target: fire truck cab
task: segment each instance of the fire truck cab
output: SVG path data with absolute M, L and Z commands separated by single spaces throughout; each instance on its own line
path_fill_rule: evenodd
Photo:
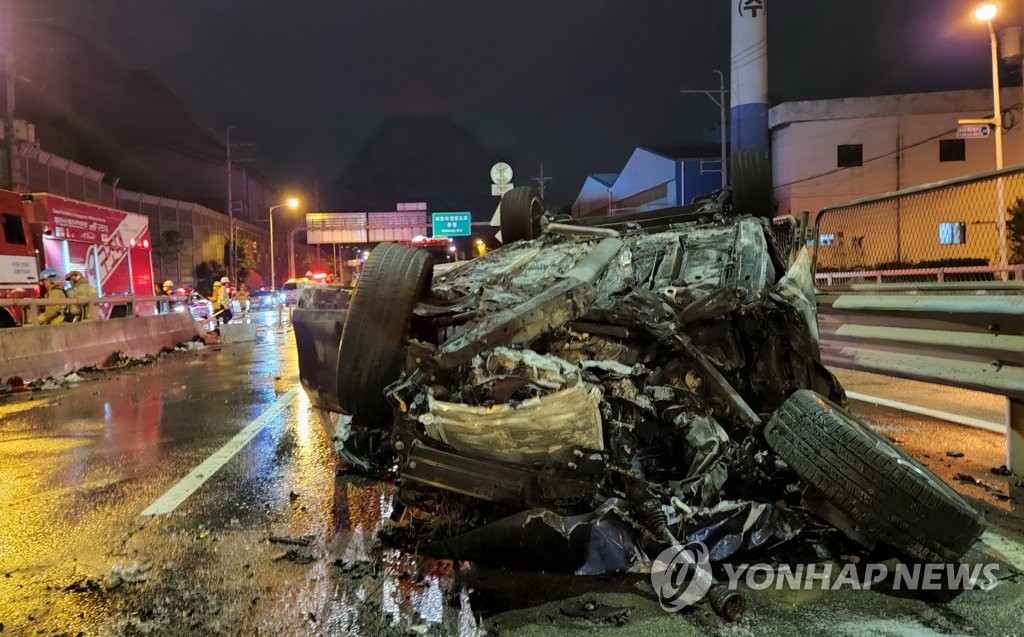
M 101 297 L 134 296 L 151 296 L 155 293 L 148 220 L 145 216 L 45 193 L 21 194 L 0 190 L 0 211 L 3 215 L 4 238 L 0 245 L 0 287 L 7 298 L 39 297 L 38 270 L 51 267 L 62 277 L 74 270 L 82 272 Z M 128 306 L 115 304 L 100 305 L 100 319 L 128 316 Z M 16 310 L 7 312 L 0 319 L 2 325 L 19 325 L 23 319 Z M 156 314 L 155 302 L 136 305 L 135 312 L 143 315 Z
M 39 295 L 38 269 L 32 237 L 21 198 L 18 193 L 0 190 L 0 299 L 33 298 Z M 19 308 L 0 308 L 0 327 L 13 327 L 23 322 Z

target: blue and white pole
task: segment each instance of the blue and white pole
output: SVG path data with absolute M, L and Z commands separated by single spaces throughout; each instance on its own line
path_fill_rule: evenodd
M 731 148 L 734 202 L 740 212 L 770 216 L 772 212 L 772 199 L 770 149 L 768 118 L 769 103 L 768 94 L 768 79 L 767 0 L 728 0 L 732 16 L 731 66 Z

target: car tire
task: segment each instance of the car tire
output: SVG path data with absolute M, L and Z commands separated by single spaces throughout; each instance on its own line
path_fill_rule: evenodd
M 517 241 L 534 239 L 541 234 L 540 222 L 545 210 L 545 205 L 538 192 L 532 187 L 524 186 L 515 188 L 505 194 L 501 200 L 500 223 L 503 243 L 507 244 Z
M 793 394 L 774 414 L 763 432 L 768 445 L 795 473 L 819 494 L 852 525 L 851 537 L 867 544 L 878 542 L 895 549 L 907 557 L 926 562 L 954 562 L 960 559 L 978 539 L 984 530 L 984 520 L 959 494 L 917 461 L 844 410 L 812 391 L 800 390 Z
M 384 243 L 375 248 L 367 261 L 351 299 L 338 351 L 337 373 L 339 406 L 359 425 L 373 427 L 385 426 L 391 421 L 391 407 L 383 393 L 386 387 L 398 379 L 415 305 L 429 293 L 434 258 L 428 252 L 400 244 Z

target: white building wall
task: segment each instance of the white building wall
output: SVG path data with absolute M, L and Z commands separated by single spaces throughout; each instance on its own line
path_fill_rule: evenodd
M 939 162 L 939 139 L 954 139 L 958 119 L 991 116 L 991 91 L 981 90 L 788 103 L 777 106 L 771 112 L 775 193 L 779 214 L 793 214 L 806 210 L 815 212 L 828 205 L 903 188 L 995 169 L 994 139 L 966 139 L 966 162 Z M 1017 112 L 1020 124 L 1004 134 L 1005 166 L 1024 163 L 1024 121 Z M 863 167 L 842 168 L 837 167 L 837 146 L 841 144 L 863 144 Z M 1020 105 L 1020 87 L 1003 90 L 1003 104 Z

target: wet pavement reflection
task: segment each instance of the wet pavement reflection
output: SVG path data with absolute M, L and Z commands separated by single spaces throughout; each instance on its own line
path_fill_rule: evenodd
M 270 312 L 252 316 L 258 340 L 168 355 L 154 364 L 95 377 L 64 390 L 12 397 L 0 404 L 0 622 L 3 635 L 456 635 L 467 637 L 488 634 L 559 635 L 598 628 L 558 612 L 563 601 L 589 595 L 633 610 L 628 625 L 599 628 L 617 633 L 650 635 L 851 634 L 835 627 L 858 626 L 857 617 L 902 618 L 918 627 L 920 635 L 989 634 L 987 626 L 1007 626 L 1007 614 L 1021 599 L 1020 585 L 996 596 L 967 595 L 953 605 L 932 607 L 916 600 L 896 600 L 874 593 L 784 595 L 772 592 L 751 599 L 751 610 L 743 623 L 729 627 L 704 606 L 680 615 L 665 615 L 644 576 L 580 577 L 483 569 L 467 563 L 435 560 L 380 546 L 375 534 L 392 514 L 393 485 L 343 474 L 327 430 L 302 393 L 168 516 L 144 517 L 139 513 L 298 384 L 292 332 Z M 901 419 L 886 412 L 864 411 L 879 427 L 891 427 L 897 440 L 926 451 L 930 421 Z M 992 440 L 953 428 L 931 445 L 955 445 L 966 452 L 964 463 L 990 464 Z

